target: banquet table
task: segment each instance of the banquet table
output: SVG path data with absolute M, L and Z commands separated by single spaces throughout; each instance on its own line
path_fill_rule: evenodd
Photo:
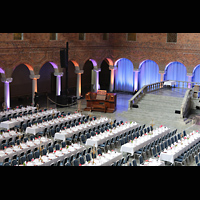
M 4 133 L 0 134 L 0 145 L 2 141 L 5 140 L 6 140 L 7 143 L 8 141 L 11 137 L 13 142 L 17 136 L 19 136 L 24 135 L 20 132 L 16 132 L 12 130 L 13 131 L 6 132 L 2 132 Z
M 113 130 L 109 129 L 109 131 L 104 131 L 104 132 L 99 134 L 95 136 L 91 136 L 90 138 L 86 140 L 86 144 L 84 145 L 88 146 L 92 146 L 95 145 L 95 147 L 98 147 L 99 144 L 101 144 L 114 137 L 121 135 L 121 134 L 136 128 L 140 126 L 135 122 L 131 122 L 133 123 L 128 122 L 128 123 L 123 124 L 125 125 L 117 126 L 118 127 L 111 129 Z
M 100 125 L 105 124 L 111 120 L 106 117 L 100 117 L 95 120 L 87 122 L 88 123 L 78 125 L 74 127 L 70 127 L 70 128 L 64 130 L 60 130 L 60 132 L 55 133 L 54 140 L 61 140 L 65 141 L 65 139 L 70 137 L 75 134 L 78 134 L 79 132 L 83 132 L 83 131 L 91 129 Z
M 20 145 L 14 145 L 13 147 L 9 147 L 3 150 L 0 150 L 0 162 L 4 162 L 2 161 L 7 157 L 11 158 L 10 159 L 14 156 L 13 155 L 17 154 L 18 157 L 22 152 L 27 152 L 27 150 L 31 149 L 31 151 L 35 150 L 33 149 L 40 146 L 41 145 L 48 145 L 46 144 L 51 143 L 52 145 L 52 140 L 44 137 L 40 137 L 42 138 L 39 138 L 33 141 L 28 141 L 25 143 L 20 143 Z
M 32 110 L 32 112 L 37 108 L 32 106 L 26 106 L 28 107 L 23 107 L 19 109 L 19 108 L 12 110 L 14 109 L 10 109 L 6 111 L 1 111 L 0 114 L 0 120 L 5 114 L 6 118 L 10 113 L 12 115 L 16 113 L 17 114 L 20 112 L 28 111 L 27 112 L 30 110 Z
M 174 163 L 174 159 L 181 155 L 183 153 L 191 147 L 200 141 L 200 133 L 198 131 L 194 131 L 192 132 L 186 136 L 187 137 L 182 138 L 182 144 L 180 139 L 178 142 L 179 143 L 173 143 L 175 144 L 170 146 L 172 147 L 169 147 L 162 152 L 161 151 L 160 158 L 161 160 L 171 162 L 169 163 Z
M 161 159 L 155 158 L 149 158 L 149 159 L 144 161 L 144 163 L 139 165 L 140 166 L 165 166 L 165 165 L 164 161 L 159 160 Z
M 47 154 L 42 156 L 41 159 L 43 160 L 37 159 L 31 159 L 33 160 L 25 163 L 25 166 L 49 166 L 54 163 L 55 163 L 60 160 L 61 161 L 65 158 L 83 151 L 86 149 L 85 147 L 79 144 L 75 143 L 65 148 L 61 148 L 61 149 L 56 151 L 56 150 L 52 153 L 47 153 Z M 24 165 L 19 165 L 22 166 Z
M 174 81 L 165 81 L 164 84 L 164 86 L 175 86 L 176 84 L 176 82 Z
M 59 118 L 50 120 L 42 123 L 40 123 L 36 125 L 35 124 L 30 127 L 27 127 L 26 129 L 26 133 L 34 134 L 34 135 L 41 131 L 44 131 L 45 128 L 50 128 L 51 126 L 55 127 L 56 125 L 60 125 L 61 123 L 65 123 L 73 120 L 81 118 L 81 119 L 86 115 L 83 115 L 79 113 L 75 113 L 75 114 L 68 115 L 64 117 Z
M 122 153 L 117 152 L 108 150 L 108 152 L 107 153 L 103 153 L 103 154 L 99 156 L 99 154 L 94 160 L 94 165 L 93 163 L 93 159 L 89 162 L 86 161 L 85 164 L 81 165 L 84 166 L 109 166 L 114 162 L 118 161 L 118 160 L 122 159 L 123 155 L 122 157 Z
M 162 137 L 170 132 L 170 128 L 163 126 L 153 130 L 152 133 L 154 134 L 144 134 L 138 138 L 132 141 L 121 146 L 120 152 L 132 153 L 130 154 L 133 155 L 135 151 L 136 151 L 152 142 L 161 137 Z
M 40 116 L 41 118 L 45 116 L 47 117 L 47 116 L 59 113 L 61 112 L 56 109 L 52 109 L 50 110 L 49 110 L 42 112 L 35 113 L 20 117 L 14 118 L 13 118 L 10 120 L 5 121 L 0 123 L 0 127 L 7 129 L 7 130 L 16 126 L 16 125 L 20 125 L 20 124 L 23 120 L 25 124 L 28 120 L 32 120 L 31 121 L 34 119 L 36 119 L 37 120 Z

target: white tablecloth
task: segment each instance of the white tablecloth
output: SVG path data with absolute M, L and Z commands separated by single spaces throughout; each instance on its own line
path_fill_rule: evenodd
M 98 119 L 98 117 L 96 120 L 90 121 L 84 124 L 81 124 L 77 126 L 68 128 L 69 129 L 62 130 L 59 132 L 55 133 L 54 140 L 61 140 L 65 141 L 66 138 L 70 137 L 74 134 L 78 134 L 79 132 L 83 132 L 84 130 L 88 130 L 103 124 L 105 124 L 111 121 L 106 117 L 102 117 Z
M 152 142 L 161 137 L 169 133 L 170 131 L 171 130 L 167 127 L 162 126 L 164 127 L 158 128 L 153 130 L 153 134 L 151 135 L 144 135 L 144 134 L 138 138 L 133 140 L 133 142 L 125 143 L 127 144 L 122 145 L 120 151 L 123 152 L 131 153 L 131 155 L 133 155 L 135 151 L 136 151 Z
M 36 125 L 35 124 L 30 127 L 27 127 L 26 132 L 27 133 L 34 134 L 34 135 L 39 132 L 44 130 L 46 127 L 49 128 L 52 126 L 55 127 L 56 125 L 60 125 L 61 123 L 65 123 L 70 121 L 70 120 L 72 121 L 81 117 L 82 118 L 86 115 L 82 115 L 79 113 L 74 114 L 68 115 L 62 118 L 53 119 Z
M 45 155 L 41 157 L 43 161 L 41 161 L 38 159 L 33 159 L 32 161 L 28 162 L 26 162 L 26 166 L 48 166 L 52 164 L 52 163 L 56 163 L 59 159 L 61 162 L 64 158 L 69 157 L 72 155 L 74 155 L 78 152 L 82 152 L 85 148 L 86 149 L 85 147 L 79 144 L 73 144 L 68 147 L 70 148 L 62 148 L 62 150 L 58 150 L 53 152 L 54 153 L 48 153 Z
M 14 127 L 14 126 L 19 125 L 20 125 L 20 124 L 23 120 L 25 123 L 29 120 L 33 121 L 31 120 L 35 119 L 37 120 L 40 116 L 41 118 L 45 116 L 47 117 L 48 115 L 52 115 L 53 113 L 56 114 L 60 112 L 61 111 L 57 111 L 57 109 L 51 109 L 53 110 L 49 110 L 42 112 L 35 113 L 28 115 L 24 116 L 15 118 L 13 118 L 9 121 L 10 120 L 6 121 L 0 123 L 0 127 L 6 128 L 7 130 Z
M 162 153 L 161 151 L 160 158 L 161 160 L 166 161 L 173 163 L 174 163 L 174 159 L 181 155 L 181 154 L 187 150 L 192 146 L 198 142 L 200 141 L 200 134 L 198 132 L 194 131 L 185 137 L 187 138 L 185 140 L 183 137 L 182 141 L 182 145 L 180 140 L 176 143 L 170 147 L 169 146 L 167 150 L 165 149 Z M 190 139 L 187 139 L 188 138 Z
M 177 83 L 174 81 L 167 81 L 163 83 L 165 84 L 163 85 L 170 86 L 175 85 Z
M 20 143 L 21 147 L 17 145 L 15 145 L 12 147 L 7 148 L 3 150 L 0 150 L 0 162 L 4 162 L 2 161 L 7 157 L 12 158 L 13 156 L 13 155 L 17 154 L 18 157 L 21 152 L 25 152 L 30 149 L 32 150 L 36 147 L 39 147 L 40 145 L 40 141 L 41 143 L 41 145 L 46 145 L 50 142 L 52 145 L 52 140 L 44 137 L 39 138 L 41 139 L 37 139 L 33 141 L 28 141 L 25 143 Z
M 151 158 L 149 159 L 144 161 L 144 163 L 139 165 L 140 166 L 165 166 L 165 165 L 164 161 L 160 161 L 162 160 L 155 158 Z
M 117 128 L 115 129 L 114 129 L 107 131 L 103 131 L 105 132 L 98 134 L 100 135 L 93 136 L 90 138 L 86 140 L 86 146 L 91 146 L 95 145 L 95 147 L 98 147 L 98 145 L 104 143 L 105 141 L 122 134 L 123 133 L 124 133 L 133 129 L 139 126 L 136 122 L 134 122 L 130 124 L 130 122 L 128 122 L 123 125 L 115 127 Z
M 93 162 L 93 158 L 88 164 L 87 160 L 82 166 L 110 166 L 112 163 L 117 161 L 121 159 L 122 158 L 122 154 L 118 152 L 112 151 L 108 151 L 108 153 L 103 153 L 102 156 L 97 156 L 94 160 L 94 165 Z

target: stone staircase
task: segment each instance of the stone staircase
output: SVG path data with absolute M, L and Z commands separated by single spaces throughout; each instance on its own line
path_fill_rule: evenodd
M 185 122 L 180 118 L 180 114 L 176 114 L 174 110 L 179 110 L 180 112 L 182 102 L 184 95 L 183 93 L 183 96 L 176 96 L 176 92 L 174 91 L 167 91 L 167 95 L 161 95 L 150 93 L 145 94 L 145 96 L 139 101 L 137 105 L 140 107 L 136 108 L 132 108 L 131 110 L 125 111 L 119 115 L 125 116 L 128 120 L 133 120 L 141 124 L 145 124 L 149 125 L 152 121 L 153 119 L 153 123 L 157 126 L 163 125 L 176 128 L 178 126 L 185 125 Z M 171 92 L 170 95 L 169 94 L 168 96 L 169 92 Z M 173 95 L 174 92 L 174 97 Z

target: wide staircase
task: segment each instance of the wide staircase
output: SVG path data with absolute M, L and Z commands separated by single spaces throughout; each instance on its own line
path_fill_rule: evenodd
M 172 124 L 175 128 L 177 124 L 181 126 L 183 123 L 183 119 L 180 118 L 180 114 L 176 114 L 174 110 L 178 110 L 180 111 L 183 98 L 185 94 L 185 90 L 184 92 L 183 90 L 181 95 L 179 90 L 179 92 L 172 90 L 168 90 L 162 89 L 161 92 L 153 92 L 145 94 L 144 97 L 136 104 L 140 107 L 136 108 L 132 108 L 131 110 L 125 111 L 121 114 L 127 117 L 128 120 L 134 120 L 142 124 L 145 123 L 150 124 L 153 119 L 153 124 L 157 125 L 165 125 L 171 127 Z

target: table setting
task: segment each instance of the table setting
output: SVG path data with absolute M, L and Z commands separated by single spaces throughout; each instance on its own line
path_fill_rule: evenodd
M 186 136 L 182 138 L 173 144 L 162 152 L 161 151 L 160 158 L 161 160 L 171 162 L 169 163 L 174 163 L 174 159 L 181 155 L 183 153 L 192 146 L 199 142 L 200 140 L 200 135 L 199 131 L 194 131 L 192 132 Z
M 111 121 L 106 117 L 102 117 L 98 118 L 92 121 L 88 121 L 88 122 L 81 124 L 80 122 L 79 125 L 73 127 L 67 128 L 64 129 L 66 130 L 60 130 L 60 132 L 56 132 L 54 138 L 54 140 L 61 140 L 65 141 L 66 138 L 70 137 L 74 134 L 78 134 L 79 132 L 83 132 L 84 130 L 88 130 L 103 124 L 105 124 Z
M 127 143 L 121 146 L 120 152 L 132 153 L 130 154 L 133 155 L 135 151 L 136 151 L 152 142 L 161 137 L 162 137 L 170 132 L 170 128 L 163 126 L 160 127 L 155 129 L 149 133 L 146 133 L 141 136 L 138 139 L 137 137 L 133 140 L 131 140 Z
M 122 134 L 123 133 L 127 131 L 129 131 L 139 126 L 136 122 L 126 122 L 123 124 L 119 125 L 116 127 L 112 129 L 108 129 L 108 130 L 103 132 L 103 133 L 98 134 L 95 136 L 91 136 L 88 140 L 87 138 L 86 143 L 85 145 L 87 146 L 91 146 L 95 145 L 95 147 L 98 147 L 98 145 L 103 143 L 107 140 Z
M 122 153 L 117 152 L 113 150 L 111 152 L 109 149 L 107 153 L 102 153 L 102 156 L 101 154 L 97 155 L 97 157 L 88 162 L 86 161 L 82 166 L 110 166 L 112 163 L 117 161 L 121 159 L 122 157 Z M 78 165 L 80 166 L 82 165 Z

